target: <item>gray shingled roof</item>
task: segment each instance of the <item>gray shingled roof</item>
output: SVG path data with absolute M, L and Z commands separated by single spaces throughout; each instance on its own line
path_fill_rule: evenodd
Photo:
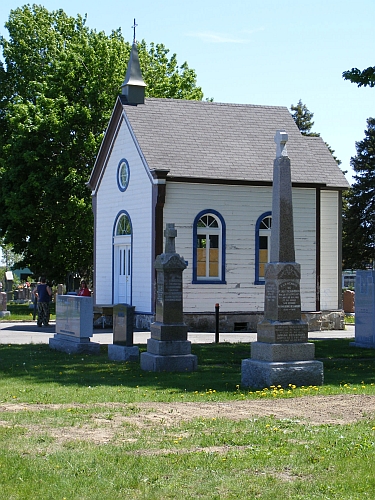
M 287 149 L 292 168 L 292 181 L 296 183 L 306 183 L 325 184 L 330 187 L 347 188 L 348 184 L 345 177 L 320 137 L 306 137 L 301 135 L 291 115 L 286 107 L 232 104 L 168 99 L 147 98 L 144 105 L 130 106 L 123 103 L 123 107 L 139 145 L 150 169 L 170 169 L 169 176 L 204 179 L 211 178 L 234 181 L 240 180 L 253 181 L 272 181 L 272 172 L 276 149 L 274 138 L 277 129 L 285 129 L 289 136 Z

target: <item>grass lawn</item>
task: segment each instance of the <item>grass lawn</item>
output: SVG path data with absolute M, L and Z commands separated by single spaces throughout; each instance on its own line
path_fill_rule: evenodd
M 280 400 L 320 396 L 375 395 L 375 351 L 350 347 L 348 339 L 315 341 L 317 358 L 323 360 L 325 369 L 325 385 L 321 387 L 266 388 L 263 392 L 240 388 L 241 360 L 249 357 L 250 344 L 192 344 L 192 350 L 198 357 L 198 371 L 191 373 L 158 373 L 141 371 L 138 363 L 115 363 L 108 360 L 106 346 L 102 346 L 100 356 L 70 355 L 50 350 L 48 345 L 0 345 L 0 499 L 75 499 L 79 500 L 134 499 L 285 499 L 372 499 L 375 495 L 375 477 L 372 470 L 375 459 L 375 413 L 370 412 L 364 419 L 344 424 L 314 424 L 301 418 L 249 417 L 239 420 L 226 417 L 225 411 L 217 418 L 204 417 L 198 412 L 202 403 L 227 405 L 239 402 L 279 404 Z M 196 418 L 171 420 L 173 404 L 182 403 L 196 404 Z M 165 418 L 153 418 L 153 405 L 167 404 Z
M 0 321 L 4 322 L 13 321 L 33 321 L 33 306 L 31 307 L 27 303 L 25 304 L 10 302 L 7 305 L 7 310 L 11 313 L 8 316 L 0 317 Z M 57 319 L 56 318 L 55 309 L 55 304 L 53 301 L 50 305 L 50 310 L 51 316 L 49 317 L 53 320 Z

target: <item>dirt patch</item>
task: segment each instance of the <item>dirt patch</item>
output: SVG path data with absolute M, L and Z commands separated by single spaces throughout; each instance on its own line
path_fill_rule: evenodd
M 375 396 L 359 395 L 339 395 L 335 396 L 322 396 L 276 399 L 201 403 L 188 402 L 162 403 L 155 402 L 135 403 L 107 403 L 90 405 L 72 404 L 68 405 L 12 403 L 0 405 L 0 412 L 7 412 L 55 410 L 73 408 L 97 408 L 99 413 L 106 410 L 111 410 L 115 413 L 112 418 L 107 420 L 100 415 L 96 421 L 99 426 L 106 423 L 110 425 L 116 418 L 116 410 L 121 414 L 121 420 L 137 426 L 152 425 L 172 425 L 195 418 L 226 418 L 234 420 L 241 420 L 254 417 L 273 416 L 277 419 L 303 419 L 314 425 L 325 424 L 348 424 L 367 417 L 375 416 Z
M 320 396 L 270 400 L 264 400 L 238 401 L 223 403 L 145 403 L 137 405 L 142 413 L 134 417 L 138 423 L 141 418 L 145 421 L 169 424 L 174 424 L 182 420 L 190 420 L 197 417 L 213 419 L 222 417 L 234 420 L 240 420 L 255 417 L 273 416 L 277 419 L 303 419 L 314 425 L 325 424 L 342 424 L 351 423 L 364 418 L 375 415 L 375 396 L 353 395 L 342 395 L 325 397 Z
M 294 398 L 223 402 L 196 403 L 192 402 L 182 403 L 108 403 L 88 405 L 78 404 L 28 404 L 12 403 L 0 405 L 0 414 L 6 412 L 42 412 L 46 410 L 63 410 L 72 411 L 86 408 L 94 411 L 87 415 L 87 420 L 79 425 L 59 426 L 53 417 L 47 416 L 40 419 L 40 424 L 25 424 L 29 435 L 43 436 L 47 434 L 54 439 L 54 446 L 71 441 L 86 441 L 101 445 L 113 442 L 125 442 L 136 441 L 142 430 L 156 430 L 176 426 L 180 422 L 199 418 L 208 419 L 225 418 L 237 421 L 246 419 L 272 416 L 276 419 L 288 419 L 314 425 L 327 424 L 348 424 L 364 419 L 375 418 L 375 396 L 357 395 L 340 395 L 336 396 L 319 396 Z M 228 447 L 202 448 L 202 451 L 195 447 L 193 451 L 218 452 L 226 453 Z M 0 418 L 0 426 L 10 426 L 10 422 Z M 168 453 L 180 453 L 184 450 L 169 450 Z M 135 453 L 148 454 L 149 450 L 140 450 Z M 167 449 L 159 452 L 166 453 Z

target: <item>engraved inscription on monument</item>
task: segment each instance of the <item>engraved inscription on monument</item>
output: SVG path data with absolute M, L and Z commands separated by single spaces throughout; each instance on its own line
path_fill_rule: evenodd
M 307 324 L 305 329 L 301 328 L 301 324 L 295 324 L 297 325 L 289 324 L 279 324 L 275 326 L 275 343 L 280 343 L 307 342 L 308 333 Z
M 182 301 L 182 275 L 172 274 L 168 275 L 165 275 L 165 283 L 164 300 L 167 302 L 173 302 L 177 301 L 178 302 Z
M 289 310 L 294 309 L 300 306 L 300 291 L 299 284 L 292 281 L 287 281 L 279 285 L 278 302 L 278 307 L 285 310 Z
M 275 282 L 267 282 L 265 288 L 265 299 L 267 302 L 269 307 L 272 308 L 276 307 L 277 303 L 277 287 Z

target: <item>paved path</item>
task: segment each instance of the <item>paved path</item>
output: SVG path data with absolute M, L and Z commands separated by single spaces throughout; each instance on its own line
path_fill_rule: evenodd
M 0 344 L 17 344 L 40 343 L 48 343 L 50 338 L 55 334 L 55 325 L 54 321 L 49 327 L 38 328 L 35 322 L 0 322 Z M 354 325 L 347 325 L 345 330 L 317 331 L 309 332 L 309 339 L 324 339 L 347 338 L 355 338 Z M 219 338 L 220 342 L 252 342 L 256 341 L 256 333 L 239 333 L 221 333 Z M 111 344 L 113 339 L 113 329 L 94 329 L 92 341 L 102 344 Z M 188 339 L 193 343 L 213 343 L 215 340 L 215 333 L 188 333 Z M 134 344 L 146 344 L 150 334 L 149 330 L 142 332 L 134 332 Z

